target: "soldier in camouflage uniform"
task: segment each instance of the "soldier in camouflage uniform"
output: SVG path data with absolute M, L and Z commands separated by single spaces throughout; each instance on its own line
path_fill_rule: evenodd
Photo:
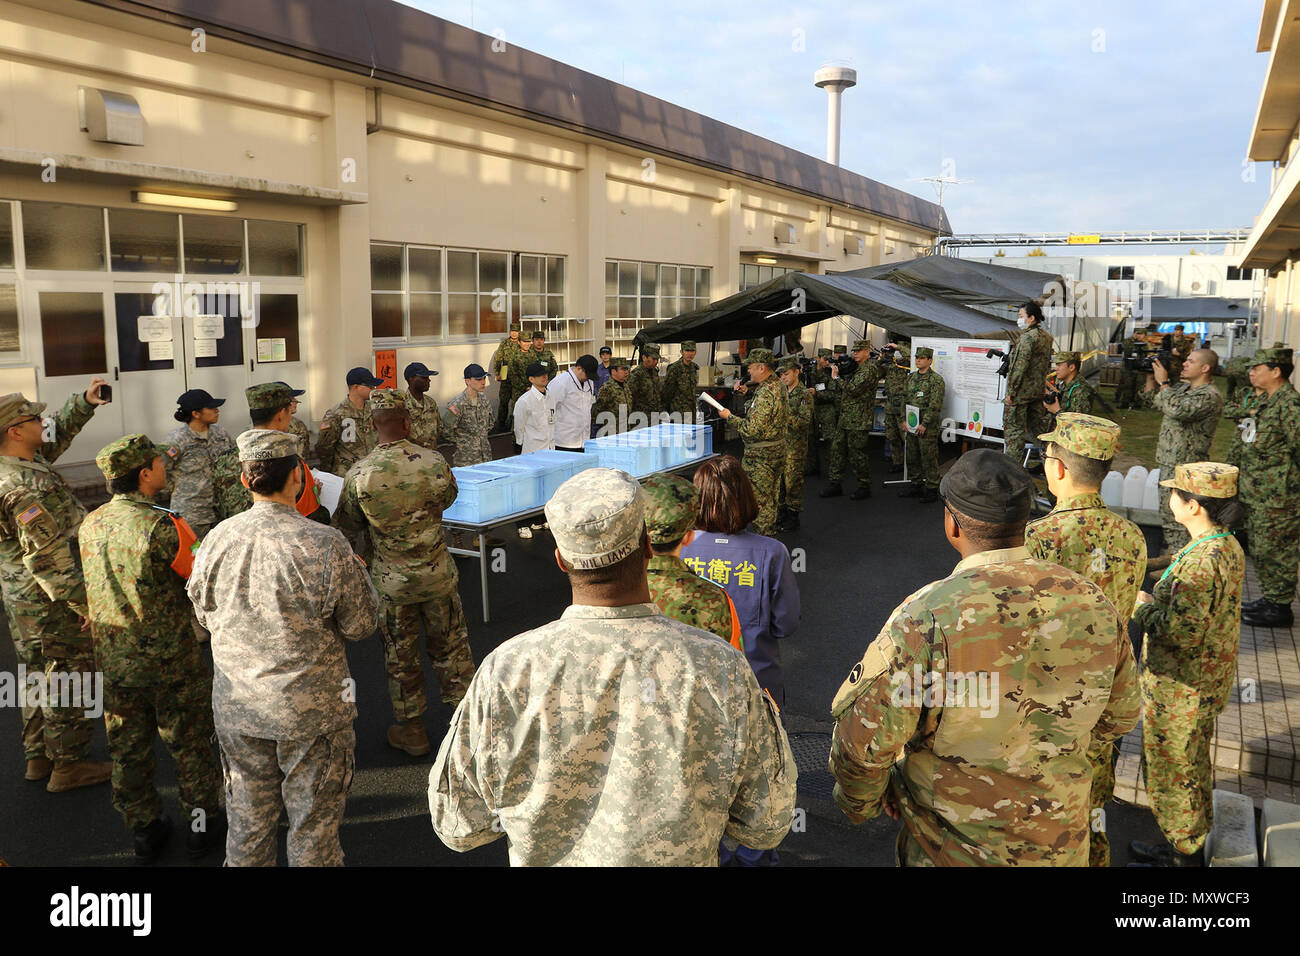
M 1154 377 L 1158 388 L 1142 393 L 1142 402 L 1164 413 L 1155 451 L 1162 478 L 1171 475 L 1176 464 L 1206 460 L 1224 405 L 1224 398 L 1212 381 L 1212 374 L 1217 364 L 1217 357 L 1212 350 L 1196 350 L 1189 355 L 1182 367 L 1182 381 L 1171 385 L 1170 375 L 1157 360 L 1154 366 Z M 1166 550 L 1162 559 L 1185 545 L 1189 539 L 1184 528 L 1174 520 L 1169 509 L 1169 490 L 1162 482 L 1160 492 L 1160 512 Z M 1163 560 L 1152 560 L 1152 570 L 1165 566 Z
M 1295 368 L 1292 349 L 1272 347 L 1259 352 L 1252 370 L 1255 384 L 1263 391 L 1252 419 L 1242 433 L 1242 498 L 1249 514 L 1249 542 L 1262 597 L 1249 607 L 1242 621 L 1256 627 L 1289 627 L 1293 622 L 1292 602 L 1296 592 L 1298 563 L 1300 559 L 1300 396 L 1289 380 Z
M 805 471 L 806 475 L 820 474 L 819 445 L 821 441 L 829 442 L 833 440 L 838 409 L 838 397 L 829 387 L 832 380 L 829 361 L 833 353 L 830 348 L 818 348 L 816 366 L 808 372 L 809 387 L 814 390 L 813 423 L 809 430 Z
M 447 404 L 443 420 L 443 427 L 446 437 L 455 447 L 452 464 L 457 467 L 473 465 L 493 460 L 489 437 L 493 422 L 493 412 L 485 394 L 487 382 L 485 370 L 479 364 L 471 364 L 464 369 L 465 389 Z
M 1171 348 L 1169 374 L 1172 380 L 1176 382 L 1182 378 L 1182 368 L 1187 358 L 1196 347 L 1197 343 L 1196 337 L 1184 335 L 1183 325 L 1177 325 L 1171 339 Z
M 511 419 L 513 423 L 513 410 L 518 401 L 529 389 L 531 385 L 527 371 L 528 367 L 535 362 L 541 364 L 545 370 L 549 380 L 558 376 L 558 365 L 552 351 L 544 347 L 545 335 L 540 329 L 532 333 L 530 346 L 512 353 L 508 380 L 511 388 Z
M 1139 368 L 1129 367 L 1141 360 L 1137 357 L 1145 352 L 1146 343 L 1134 335 L 1123 339 L 1121 345 L 1121 353 L 1124 357 L 1119 384 L 1115 394 L 1115 406 L 1119 409 L 1140 408 L 1139 395 L 1147 374 Z
M 694 361 L 698 345 L 693 341 L 683 341 L 681 345 L 681 357 L 668 366 L 662 385 L 661 396 L 664 411 L 675 414 L 680 422 L 688 423 L 696 421 L 697 403 L 697 386 L 699 379 L 699 367 Z
M 1217 717 L 1229 699 L 1235 681 L 1244 562 L 1243 550 L 1221 519 L 1235 517 L 1238 469 L 1221 463 L 1200 462 L 1175 466 L 1172 477 L 1160 483 L 1174 490 L 1178 515 L 1193 537 L 1164 572 L 1151 593 L 1143 592 L 1133 618 L 1146 632 L 1140 680 L 1143 700 L 1143 762 L 1152 810 L 1169 846 L 1132 844 L 1134 855 L 1160 866 L 1203 865 L 1203 845 L 1213 825 L 1213 771 L 1209 754 Z
M 442 426 L 441 415 L 437 402 L 428 395 L 432 377 L 440 374 L 421 363 L 409 363 L 402 375 L 407 384 L 405 403 L 410 422 L 410 442 L 435 451 L 442 440 L 441 430 Z
M 657 369 L 660 358 L 660 348 L 656 345 L 646 345 L 641 348 L 641 364 L 634 369 L 628 379 L 627 389 L 631 399 L 631 412 L 646 416 L 645 425 L 655 424 L 657 414 L 664 410 L 661 382 Z M 644 427 L 638 422 L 637 427 Z
M 726 408 L 720 414 L 724 420 L 736 417 L 736 427 L 744 441 L 743 467 L 750 478 L 760 511 L 754 522 L 754 532 L 770 536 L 776 529 L 778 492 L 784 468 L 790 411 L 785 388 L 774 373 L 775 357 L 769 349 L 752 349 L 745 358 L 751 381 L 758 387 L 745 417 L 733 416 Z
M 1011 349 L 1004 401 L 1004 452 L 1018 463 L 1024 462 L 1027 436 L 1050 430 L 1051 420 L 1043 404 L 1054 345 L 1052 337 L 1043 325 L 1043 316 L 1040 306 L 1030 302 L 1021 307 L 1018 322 L 1023 330 Z
M 170 507 L 183 517 L 200 540 L 215 523 L 226 515 L 220 514 L 218 488 L 228 488 L 238 481 L 238 465 L 233 438 L 218 424 L 219 408 L 227 400 L 214 398 L 204 390 L 190 390 L 178 397 L 178 409 L 174 416 L 182 425 L 167 435 L 164 444 L 164 458 L 170 491 Z
M 1100 400 L 1098 395 L 1080 374 L 1081 356 L 1078 351 L 1059 351 L 1052 356 L 1055 367 L 1055 394 L 1052 401 L 1045 403 L 1046 410 L 1055 416 L 1062 412 L 1090 415 L 1097 411 Z
M 892 348 L 887 347 L 876 362 L 886 389 L 886 403 L 885 428 L 891 456 L 891 464 L 888 470 L 890 474 L 901 472 L 906 451 L 905 413 L 907 380 L 910 373 L 910 346 L 904 343 L 894 343 Z
M 546 516 L 574 593 L 562 619 L 504 642 L 483 661 L 441 745 L 428 785 L 434 830 L 448 847 L 463 852 L 506 836 L 514 865 L 716 865 L 723 834 L 762 850 L 777 846 L 790 828 L 795 806 L 797 768 L 772 700 L 762 692 L 743 655 L 711 634 L 665 616 L 651 601 L 645 573 L 651 553 L 645 530 L 644 494 L 634 479 L 622 472 L 598 468 L 582 471 L 561 485 L 546 506 Z
M 619 433 L 628 430 L 632 401 L 627 385 L 630 375 L 630 362 L 627 358 L 615 357 L 610 360 L 610 377 L 601 387 L 592 406 L 592 434 L 600 436 Z
M 321 422 L 318 449 L 321 469 L 326 472 L 341 476 L 354 464 L 374 450 L 376 440 L 367 399 L 372 390 L 383 385 L 383 380 L 376 377 L 365 367 L 357 367 L 350 370 L 347 375 L 348 397 L 329 409 Z
M 520 324 L 517 320 L 510 323 L 508 337 L 502 340 L 489 361 L 489 366 L 499 386 L 498 409 L 494 427 L 496 431 L 512 430 L 513 403 L 511 399 L 513 392 L 512 385 L 509 379 L 513 365 L 513 358 L 515 353 L 523 350 L 524 346 L 519 342 Z
M 48 687 L 52 675 L 90 674 L 95 671 L 93 641 L 79 620 L 87 615 L 84 581 L 71 549 L 85 512 L 76 495 L 51 465 L 67 448 L 103 402 L 98 393 L 105 380 L 96 377 L 85 392 L 73 395 L 47 425 L 41 418 L 46 404 L 30 402 L 19 392 L 0 397 L 0 586 L 19 663 L 32 675 L 43 675 Z M 38 706 L 23 706 L 23 749 L 27 759 L 26 780 L 50 779 L 46 790 L 56 792 L 107 782 L 112 764 L 88 759 L 92 726 L 83 706 L 58 706 L 48 693 Z
M 782 531 L 795 531 L 799 529 L 804 493 L 804 462 L 813 412 L 813 391 L 801 385 L 799 359 L 789 357 L 781 360 L 778 366 L 778 373 L 782 386 L 785 390 L 790 413 L 786 444 L 786 453 L 778 501 L 779 521 L 777 528 Z
M 743 652 L 740 625 L 734 604 L 725 588 L 695 573 L 680 557 L 680 552 L 694 534 L 699 508 L 699 492 L 691 481 L 669 474 L 655 474 L 644 480 L 646 529 L 653 553 L 647 568 L 647 579 L 652 601 L 669 617 L 705 631 L 709 631 Z
M 458 491 L 454 475 L 441 454 L 411 443 L 404 395 L 385 389 L 374 392 L 370 398 L 379 435 L 378 448 L 349 471 L 334 519 L 336 526 L 352 533 L 368 533 L 375 554 L 370 571 L 380 595 L 389 690 L 397 723 L 386 732 L 389 744 L 415 757 L 430 753 L 430 745 L 421 719 L 427 708 L 424 671 L 419 653 L 420 630 L 423 624 L 428 652 L 446 704 L 455 707 L 463 697 L 475 669 L 467 638 L 468 629 L 458 592 L 458 572 L 447 550 L 441 523 L 441 513 L 455 501 Z
M 1240 356 L 1229 361 L 1225 374 L 1228 379 L 1228 391 L 1222 416 L 1234 423 L 1234 431 L 1225 460 L 1228 464 L 1241 468 L 1244 445 L 1243 436 L 1246 429 L 1254 429 L 1256 424 L 1254 418 L 1264 393 L 1253 385 L 1255 362 L 1250 357 Z M 1262 349 L 1255 352 L 1256 361 L 1262 353 Z
M 211 680 L 190 625 L 192 610 L 184 586 L 192 565 L 195 536 L 182 516 L 153 504 L 153 496 L 166 483 L 165 454 L 142 433 L 119 439 L 101 450 L 95 460 L 113 492 L 112 499 L 85 518 L 78 536 L 97 662 L 104 675 L 106 727 L 113 760 L 113 805 L 133 832 L 137 858 L 154 859 L 171 832 L 155 783 L 155 738 L 161 736 L 175 762 L 179 803 L 188 832 L 188 849 L 193 857 L 206 854 L 223 830 L 220 802 L 220 771 L 214 750 Z
M 1089 841 L 1089 746 L 1105 747 L 1135 726 L 1140 711 L 1136 667 L 1125 627 L 1102 589 L 1062 566 L 1033 558 L 1022 544 L 1022 529 L 1030 511 L 1033 483 L 1023 467 L 992 449 L 980 449 L 960 457 L 943 480 L 945 535 L 962 557 L 953 574 L 905 598 L 834 697 L 830 768 L 836 779 L 834 799 L 852 821 L 861 822 L 885 811 L 903 821 L 896 858 L 903 865 L 1086 865 Z
M 252 508 L 217 525 L 197 552 L 187 591 L 201 624 L 210 630 L 214 670 L 213 709 L 223 768 L 228 822 L 225 863 L 229 866 L 273 866 L 276 862 L 277 825 L 283 810 L 289 816 L 288 853 L 290 866 L 343 864 L 339 828 L 354 767 L 355 686 L 349 671 L 343 642 L 372 636 L 379 623 L 377 595 L 362 565 L 338 530 L 303 518 L 294 507 L 304 477 L 296 439 L 288 432 L 253 428 L 237 437 L 238 451 L 255 498 Z
M 300 454 L 304 459 L 311 458 L 313 454 L 312 436 L 309 428 L 296 414 L 300 405 L 299 396 L 305 394 L 305 390 L 292 389 L 286 382 L 278 381 L 274 384 L 289 388 L 293 396 L 290 406 L 290 419 L 286 429 L 300 440 Z M 233 456 L 237 466 L 237 453 Z
M 919 496 L 921 502 L 932 502 L 938 498 L 939 477 L 938 452 L 945 388 L 945 380 L 932 368 L 933 348 L 921 347 L 916 350 L 915 362 L 918 369 L 908 375 L 904 404 L 919 408 L 920 417 L 915 430 L 909 430 L 906 439 L 906 450 L 910 484 L 898 493 L 899 497 Z
M 836 431 L 830 454 L 829 475 L 830 485 L 820 493 L 820 497 L 832 497 L 843 494 L 841 483 L 847 458 L 858 481 L 858 487 L 850 496 L 854 501 L 871 497 L 871 479 L 868 441 L 870 430 L 874 423 L 876 394 L 880 371 L 876 364 L 869 361 L 870 343 L 863 339 L 854 344 L 853 358 L 859 364 L 852 377 L 845 381 L 840 380 L 837 366 L 832 368 L 833 381 L 831 389 L 835 391 L 840 403 Z
M 1138 526 L 1110 511 L 1100 496 L 1100 487 L 1118 447 L 1120 427 L 1109 420 L 1071 412 L 1062 412 L 1053 432 L 1037 436 L 1046 444 L 1045 479 L 1057 502 L 1050 514 L 1027 524 L 1024 541 L 1031 557 L 1059 564 L 1090 580 L 1104 591 L 1124 621 L 1131 615 L 1146 571 L 1147 550 L 1144 536 Z M 1113 797 L 1118 746 L 1090 747 L 1089 758 L 1092 765 L 1090 867 L 1109 867 L 1110 859 L 1104 812 L 1097 813 Z

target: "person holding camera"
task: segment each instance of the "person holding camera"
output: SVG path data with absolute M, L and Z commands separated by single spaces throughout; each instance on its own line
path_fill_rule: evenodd
M 810 430 L 805 475 L 820 475 L 819 442 L 833 442 L 838 420 L 839 400 L 837 392 L 830 387 L 832 381 L 831 368 L 833 352 L 830 348 L 818 348 L 814 368 L 810 370 L 808 377 L 810 387 L 814 390 L 813 401 L 814 422 Z
M 1081 356 L 1078 351 L 1057 351 L 1051 359 L 1055 365 L 1055 385 L 1049 389 L 1043 406 L 1054 416 L 1062 412 L 1071 412 L 1091 415 L 1100 401 L 1098 395 L 1080 374 Z
M 860 339 L 854 344 L 853 357 L 858 367 L 847 380 L 841 378 L 839 364 L 831 366 L 832 386 L 839 394 L 841 404 L 836 432 L 830 455 L 829 471 L 830 485 L 820 493 L 821 498 L 843 495 L 841 483 L 847 457 L 858 480 L 858 487 L 850 496 L 853 501 L 871 497 L 871 482 L 868 443 L 869 431 L 874 420 L 875 399 L 879 373 L 875 364 L 868 361 L 871 349 L 870 342 Z
M 1153 359 L 1152 366 L 1155 385 L 1142 393 L 1143 403 L 1164 413 L 1155 452 L 1162 478 L 1172 476 L 1176 465 L 1207 460 L 1211 443 L 1223 410 L 1224 398 L 1212 382 L 1212 375 L 1218 364 L 1218 356 L 1213 350 L 1192 350 L 1182 364 L 1182 380 L 1176 383 L 1170 381 L 1170 373 L 1159 358 Z M 1163 553 L 1149 562 L 1149 570 L 1157 570 L 1168 565 L 1172 554 L 1189 542 L 1187 532 L 1173 516 L 1169 504 L 1170 489 L 1162 483 L 1160 489 L 1160 510 L 1165 546 Z
M 1029 301 L 1020 307 L 1017 323 L 1022 332 L 1010 351 L 1006 380 L 1004 422 L 1004 452 L 1019 464 L 1024 460 L 1027 435 L 1049 431 L 1052 423 L 1043 404 L 1045 385 L 1053 353 L 1053 338 L 1045 328 L 1041 307 L 1035 302 Z
M 1155 845 L 1133 842 L 1130 851 L 1149 866 L 1204 866 L 1204 844 L 1213 824 L 1213 772 L 1210 750 L 1217 717 L 1230 698 L 1235 681 L 1240 634 L 1239 618 L 1245 567 L 1243 551 L 1230 530 L 1244 514 L 1237 498 L 1239 469 L 1225 464 L 1205 461 L 1176 465 L 1171 477 L 1160 482 L 1171 491 L 1169 499 L 1175 517 L 1187 530 L 1192 542 L 1181 549 L 1150 593 L 1142 591 L 1133 618 L 1146 632 L 1139 678 L 1142 693 L 1143 753 L 1147 789 L 1155 819 L 1169 844 Z

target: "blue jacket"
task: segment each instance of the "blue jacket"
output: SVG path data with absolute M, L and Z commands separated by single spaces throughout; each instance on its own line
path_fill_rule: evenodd
M 769 692 L 780 707 L 785 708 L 784 683 L 778 641 L 794 633 L 800 621 L 800 596 L 787 547 L 773 538 L 749 532 L 727 535 L 696 530 L 692 541 L 682 549 L 681 558 L 698 574 L 723 586 L 732 598 L 739 618 L 746 656 L 760 685 Z

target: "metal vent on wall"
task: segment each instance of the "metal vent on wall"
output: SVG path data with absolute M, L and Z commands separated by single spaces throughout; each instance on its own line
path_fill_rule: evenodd
M 94 88 L 78 87 L 78 100 L 81 130 L 88 133 L 91 140 L 98 142 L 138 146 L 144 145 L 144 121 L 138 102 L 130 94 Z

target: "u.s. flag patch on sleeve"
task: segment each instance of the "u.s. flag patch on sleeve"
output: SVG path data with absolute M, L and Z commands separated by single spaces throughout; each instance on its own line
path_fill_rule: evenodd
M 18 519 L 24 526 L 43 514 L 42 510 L 39 505 L 34 505 L 19 515 Z

